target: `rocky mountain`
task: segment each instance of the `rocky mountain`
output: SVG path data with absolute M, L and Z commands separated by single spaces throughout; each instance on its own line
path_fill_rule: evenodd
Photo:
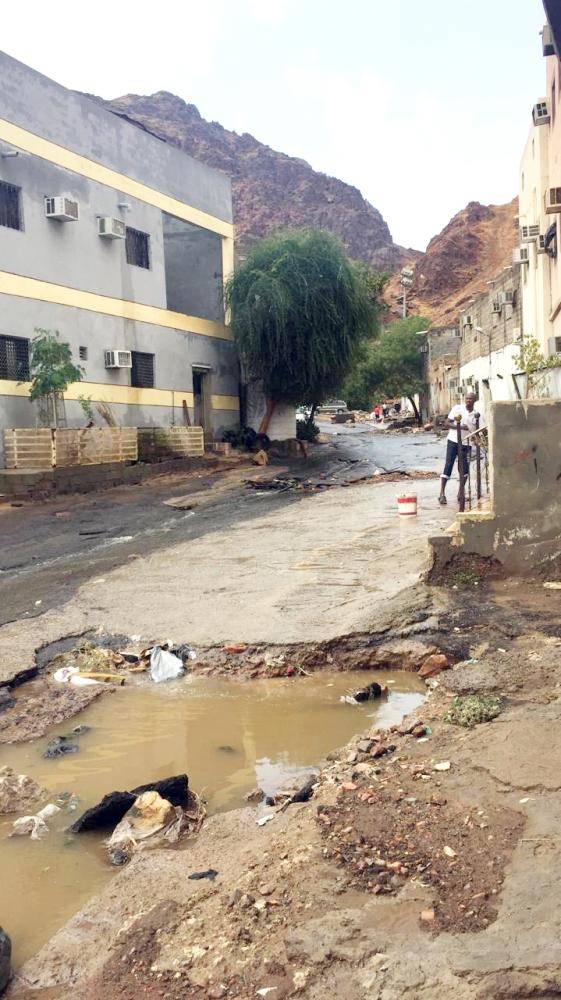
M 256 239 L 280 228 L 309 226 L 324 227 L 341 236 L 350 255 L 370 263 L 378 269 L 393 269 L 416 253 L 394 245 L 389 229 L 380 212 L 365 200 L 358 189 L 342 181 L 316 171 L 304 160 L 288 156 L 265 145 L 247 133 L 240 134 L 223 128 L 219 123 L 205 121 L 195 106 L 168 92 L 159 92 L 149 96 L 128 95 L 111 101 L 100 101 L 105 107 L 136 122 L 205 163 L 228 173 L 232 177 L 235 228 L 238 252 L 242 253 Z
M 508 204 L 483 206 L 477 202 L 471 202 L 451 220 L 441 233 L 432 239 L 423 255 L 412 263 L 414 274 L 412 287 L 408 293 L 408 311 L 418 313 L 432 320 L 435 325 L 456 324 L 460 310 L 472 297 L 485 289 L 488 281 L 495 277 L 503 268 L 512 262 L 512 249 L 517 243 L 515 220 L 519 204 L 516 198 Z M 398 314 L 400 309 L 397 299 L 400 294 L 399 277 L 395 274 L 386 288 L 386 300 L 392 314 Z

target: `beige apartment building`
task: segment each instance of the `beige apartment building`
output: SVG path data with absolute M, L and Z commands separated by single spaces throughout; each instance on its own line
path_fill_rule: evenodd
M 545 92 L 533 106 L 531 127 L 521 163 L 519 189 L 519 247 L 514 250 L 513 257 L 521 268 L 522 321 L 525 337 L 535 337 L 545 358 L 561 353 L 561 264 L 558 253 L 561 218 L 561 28 L 561 10 L 558 2 L 543 0 L 548 20 L 542 32 L 542 49 L 546 62 L 546 79 Z M 561 368 L 552 371 L 543 384 L 543 393 L 561 395 Z
M 469 391 L 475 391 L 484 408 L 487 401 L 517 399 L 522 393 L 518 376 L 519 369 L 518 360 L 521 346 L 523 326 L 520 288 L 521 280 L 521 268 L 517 264 L 504 268 L 496 278 L 489 282 L 487 290 L 474 297 L 461 314 L 459 320 L 459 391 L 462 396 Z

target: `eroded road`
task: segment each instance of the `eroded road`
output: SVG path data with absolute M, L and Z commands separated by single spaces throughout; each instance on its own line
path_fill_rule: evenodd
M 298 502 L 305 494 L 292 492 L 264 496 L 247 489 L 241 480 L 256 471 L 250 467 L 231 476 L 226 490 L 220 489 L 221 476 L 210 473 L 193 478 L 170 476 L 140 485 L 111 489 L 95 495 L 65 497 L 13 507 L 0 507 L 0 626 L 23 617 L 34 617 L 67 601 L 84 582 L 107 573 L 130 560 L 221 530 L 226 531 L 240 524 L 274 512 Z M 341 429 L 332 437 L 332 444 L 315 449 L 305 464 L 300 460 L 278 464 L 279 471 L 300 476 L 322 476 L 342 484 L 373 474 L 377 470 L 438 469 L 442 444 L 432 434 L 404 435 L 383 435 L 363 426 Z M 206 502 L 194 511 L 173 509 L 164 502 L 178 495 L 192 494 L 194 501 L 204 491 Z M 215 497 L 208 498 L 208 490 L 215 490 Z

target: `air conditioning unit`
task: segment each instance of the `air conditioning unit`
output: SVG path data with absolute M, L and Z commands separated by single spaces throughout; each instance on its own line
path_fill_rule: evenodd
M 500 293 L 499 298 L 501 305 L 514 305 L 514 300 L 515 294 L 513 290 L 508 290 Z
M 555 50 L 552 31 L 550 25 L 545 24 L 542 33 L 542 51 L 544 57 L 548 56 L 555 55 Z
M 522 331 L 520 327 L 514 327 L 512 330 L 512 334 L 513 342 L 518 343 L 522 342 L 523 338 Z
M 77 221 L 79 216 L 79 209 L 78 202 L 63 196 L 46 196 L 44 200 L 45 208 L 45 214 L 47 218 L 59 221 Z
M 540 235 L 537 242 L 537 253 L 542 254 L 547 253 L 546 240 L 545 235 Z
M 110 239 L 124 239 L 126 235 L 126 225 L 122 220 L 112 217 L 98 217 L 98 232 L 99 236 Z
M 561 337 L 552 337 L 548 339 L 548 355 L 550 356 L 561 353 Z
M 466 314 L 463 318 L 463 326 L 466 327 L 472 327 L 473 325 L 473 319 L 471 315 L 470 314 Z
M 500 300 L 494 300 L 492 303 L 492 312 L 496 314 L 500 314 L 502 310 L 502 306 Z
M 535 241 L 539 236 L 539 231 L 540 229 L 539 224 L 534 224 L 530 225 L 524 225 L 519 228 L 520 242 L 528 242 Z
M 513 264 L 529 264 L 529 251 L 528 247 L 521 247 L 513 249 Z
M 546 190 L 545 201 L 545 211 L 549 214 L 554 214 L 561 213 L 561 187 L 551 187 Z
M 548 106 L 546 101 L 540 101 L 533 106 L 532 113 L 533 122 L 535 126 L 547 124 L 550 122 L 550 115 Z
M 116 350 L 118 351 L 109 350 L 104 351 L 105 367 L 107 369 L 132 368 L 132 355 L 130 351 Z

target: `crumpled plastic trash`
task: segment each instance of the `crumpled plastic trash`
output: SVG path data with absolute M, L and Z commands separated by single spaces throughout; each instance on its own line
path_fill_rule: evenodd
M 72 685 L 81 687 L 95 685 L 103 683 L 94 679 L 80 676 L 79 668 L 72 666 L 66 666 L 58 669 L 52 675 L 53 680 L 59 683 L 71 683 Z
M 60 812 L 60 808 L 56 805 L 51 803 L 44 807 L 35 815 L 21 817 L 13 822 L 11 836 L 20 836 L 29 835 L 31 840 L 40 840 L 50 831 L 45 820 Z
M 183 675 L 184 671 L 182 660 L 168 651 L 163 649 L 159 646 L 154 646 L 151 652 L 150 659 L 150 676 L 153 681 L 157 683 L 175 679 Z

